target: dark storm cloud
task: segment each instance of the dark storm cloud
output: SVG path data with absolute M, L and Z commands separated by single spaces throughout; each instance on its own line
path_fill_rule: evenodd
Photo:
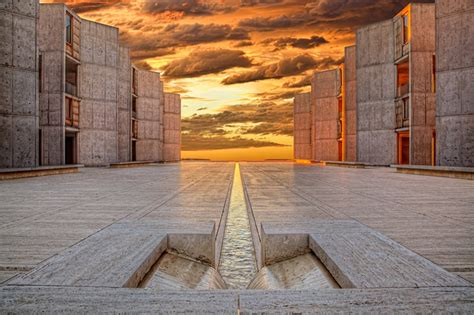
M 241 20 L 238 24 L 241 27 L 251 30 L 266 31 L 270 31 L 281 28 L 288 28 L 297 26 L 302 25 L 309 21 L 311 17 L 308 13 L 304 12 L 300 12 L 293 14 L 289 15 L 285 15 L 274 17 L 259 17 L 249 18 Z
M 265 147 L 286 146 L 284 145 L 268 141 L 263 141 L 252 139 L 246 139 L 238 136 L 236 137 L 212 136 L 211 137 L 207 136 L 188 134 L 182 134 L 182 150 L 185 151 L 217 150 L 224 149 L 230 149 L 253 148 Z
M 248 31 L 225 24 L 183 24 L 171 23 L 162 28 L 158 28 L 148 31 L 143 31 L 138 35 L 128 32 L 121 33 L 121 40 L 132 49 L 134 59 L 143 59 L 156 57 L 174 53 L 176 48 L 223 41 L 230 40 L 245 40 L 249 39 Z
M 210 0 L 143 0 L 142 3 L 141 8 L 144 12 L 153 14 L 167 12 L 181 12 L 187 15 L 210 15 L 219 12 L 228 12 L 232 11 L 236 9 L 236 7 L 222 2 Z
M 300 79 L 296 80 L 294 80 L 284 83 L 283 87 L 286 88 L 300 88 L 308 86 L 312 85 L 311 84 L 311 75 L 307 75 Z
M 77 13 L 83 13 L 95 11 L 109 7 L 113 6 L 122 5 L 120 0 L 86 0 L 78 2 L 79 1 L 57 0 L 52 0 L 44 2 L 48 3 L 66 3 L 70 7 Z
M 165 76 L 172 78 L 195 77 L 213 73 L 219 73 L 227 69 L 238 67 L 248 67 L 252 66 L 251 60 L 246 56 L 244 52 L 239 50 L 219 49 L 215 49 L 211 50 L 199 50 L 191 52 L 189 55 L 183 58 L 174 60 L 165 66 L 163 68 Z
M 222 83 L 226 85 L 250 82 L 269 79 L 279 79 L 288 76 L 293 76 L 305 72 L 310 69 L 316 70 L 321 69 L 325 69 L 331 66 L 338 65 L 342 61 L 328 57 L 319 60 L 308 54 L 305 54 L 283 59 L 277 63 L 261 66 L 255 70 L 241 73 L 230 76 L 224 79 Z
M 239 48 L 244 47 L 253 46 L 253 43 L 250 41 L 241 41 L 237 43 L 232 47 Z
M 310 38 L 296 38 L 292 37 L 274 38 L 267 39 L 261 42 L 266 45 L 272 44 L 278 49 L 283 49 L 287 47 L 290 47 L 304 49 L 310 49 L 329 43 L 324 37 L 317 36 L 313 36 Z
M 134 62 L 134 66 L 138 68 L 138 69 L 147 70 L 151 70 L 153 69 L 149 63 L 145 61 L 137 61 L 139 62 Z
M 353 29 L 359 26 L 390 18 L 410 2 L 409 0 L 311 0 L 295 0 L 288 3 L 298 4 L 303 8 L 300 11 L 279 16 L 267 17 L 256 17 L 243 19 L 237 25 L 253 31 L 270 31 L 278 29 L 302 26 L 312 26 L 331 25 L 341 27 L 347 27 Z M 431 3 L 435 0 L 419 0 L 411 2 Z

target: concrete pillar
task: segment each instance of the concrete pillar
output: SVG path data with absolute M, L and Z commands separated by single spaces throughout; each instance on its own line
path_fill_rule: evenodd
M 322 72 L 315 73 L 312 79 L 312 106 L 313 124 L 314 128 L 312 146 L 313 152 L 312 156 L 315 161 L 339 161 L 339 153 L 340 149 L 338 141 L 339 137 L 338 131 L 339 113 L 338 109 L 339 99 L 341 95 L 341 73 L 340 69 L 335 69 Z
M 163 158 L 164 162 L 175 162 L 181 160 L 181 99 L 179 94 L 164 93 L 164 125 L 163 123 L 164 131 Z
M 79 163 L 89 165 L 99 165 L 118 162 L 118 134 L 117 130 L 118 104 L 118 76 L 120 71 L 119 33 L 117 28 L 86 20 L 82 20 L 81 27 L 81 59 L 80 94 L 82 99 L 81 104 L 81 118 L 79 147 L 80 155 Z
M 119 52 L 120 58 L 119 58 L 118 81 L 118 115 L 117 120 L 118 124 L 117 128 L 118 134 L 118 160 L 121 162 L 131 161 L 131 101 L 132 103 L 131 95 L 132 91 L 131 82 L 131 65 L 129 48 L 120 47 Z
M 304 93 L 295 96 L 294 103 L 294 159 L 303 160 L 312 160 L 312 123 L 311 100 L 311 93 Z
M 437 67 L 436 90 L 436 103 L 437 164 L 443 166 L 474 167 L 474 2 L 470 0 L 436 0 L 436 49 Z
M 142 70 L 137 70 L 137 106 L 136 115 L 138 123 L 138 132 L 136 144 L 136 157 L 137 161 L 162 161 L 162 148 L 163 140 L 161 124 L 163 120 L 162 116 L 163 110 L 163 91 L 159 73 Z
M 38 13 L 39 5 L 38 0 L 24 0 L 20 1 L 4 0 L 0 4 L 0 168 L 10 168 L 33 167 L 38 165 L 39 153 L 38 139 L 39 135 L 38 80 L 37 35 Z
M 357 102 L 356 62 L 356 46 L 345 47 L 345 52 L 343 92 L 344 101 L 345 121 L 345 161 L 352 162 L 358 161 L 357 160 Z
M 396 163 L 396 152 L 395 113 L 394 101 L 395 97 L 396 75 L 394 63 L 394 37 L 393 24 L 392 19 L 360 28 L 356 33 L 357 103 L 357 161 L 380 165 L 389 165 Z

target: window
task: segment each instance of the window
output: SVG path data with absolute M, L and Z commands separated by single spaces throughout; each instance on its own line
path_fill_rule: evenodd
M 66 120 L 68 125 L 72 125 L 72 121 L 73 119 L 72 115 L 73 111 L 73 100 L 70 98 L 66 97 L 65 112 L 65 118 Z
M 73 44 L 73 34 L 72 27 L 73 19 L 71 14 L 67 13 L 66 16 L 66 42 L 71 45 Z
M 436 55 L 433 55 L 432 58 L 432 93 L 436 93 Z
M 65 83 L 66 81 L 65 92 L 68 94 L 73 96 L 77 96 L 77 92 L 78 72 L 78 64 L 77 64 L 73 62 L 68 58 L 66 58 L 66 74 Z
M 38 66 L 39 84 L 39 92 L 42 93 L 43 91 L 43 56 L 41 55 L 39 55 Z
M 408 44 L 409 40 L 409 18 L 408 13 L 402 16 L 403 24 L 403 42 L 405 45 Z
M 408 120 L 409 118 L 409 99 L 407 98 L 403 100 L 403 120 Z

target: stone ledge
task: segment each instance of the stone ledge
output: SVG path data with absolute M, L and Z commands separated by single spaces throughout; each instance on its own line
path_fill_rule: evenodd
M 130 162 L 124 162 L 112 163 L 110 164 L 110 168 L 127 168 L 140 167 L 149 165 L 154 164 L 159 162 L 151 161 L 132 161 Z
M 106 313 L 173 314 L 287 314 L 293 313 L 310 314 L 337 314 L 346 313 L 369 314 L 420 314 L 445 313 L 468 314 L 474 309 L 474 288 L 372 289 L 365 290 L 355 289 L 340 290 L 336 289 L 316 290 L 244 290 L 240 291 L 228 290 L 201 291 L 191 290 L 159 292 L 145 289 L 37 286 L 0 286 L 0 313 Z
M 322 164 L 326 166 L 342 167 L 349 168 L 364 168 L 370 165 L 364 164 L 366 163 L 355 162 L 337 161 L 321 161 Z
M 0 169 L 0 180 L 17 179 L 23 178 L 44 176 L 65 174 L 78 173 L 80 168 L 85 167 L 82 165 L 61 165 L 57 166 L 44 166 L 28 168 L 12 168 Z
M 398 173 L 406 174 L 421 175 L 430 176 L 445 177 L 461 179 L 474 180 L 474 168 L 462 167 L 452 167 L 434 166 L 412 165 L 392 165 L 391 167 L 396 169 Z
M 348 313 L 365 314 L 412 314 L 451 313 L 466 314 L 471 313 L 474 308 L 474 288 L 441 288 L 405 289 L 369 289 L 365 290 L 353 289 L 334 289 L 303 291 L 288 290 L 282 291 L 255 291 L 249 290 L 239 294 L 240 314 L 344 314 Z

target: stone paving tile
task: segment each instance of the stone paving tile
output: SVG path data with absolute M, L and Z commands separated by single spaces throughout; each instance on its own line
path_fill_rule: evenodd
M 44 260 L 66 249 L 115 222 L 126 220 L 166 220 L 174 222 L 214 221 L 218 225 L 222 215 L 234 170 L 234 163 L 190 163 L 169 164 L 127 169 L 86 168 L 77 174 L 21 179 L 0 182 L 0 283 L 10 277 L 17 270 L 30 270 Z M 191 213 L 196 206 L 203 207 L 203 217 L 198 220 Z
M 246 188 L 259 232 L 262 222 L 304 222 L 304 220 L 339 219 L 354 219 L 382 233 L 438 265 L 461 276 L 466 273 L 465 277 L 472 282 L 472 272 L 474 268 L 474 230 L 472 226 L 474 218 L 474 182 L 466 180 L 400 174 L 389 168 L 354 169 L 285 163 L 242 163 L 241 168 Z

